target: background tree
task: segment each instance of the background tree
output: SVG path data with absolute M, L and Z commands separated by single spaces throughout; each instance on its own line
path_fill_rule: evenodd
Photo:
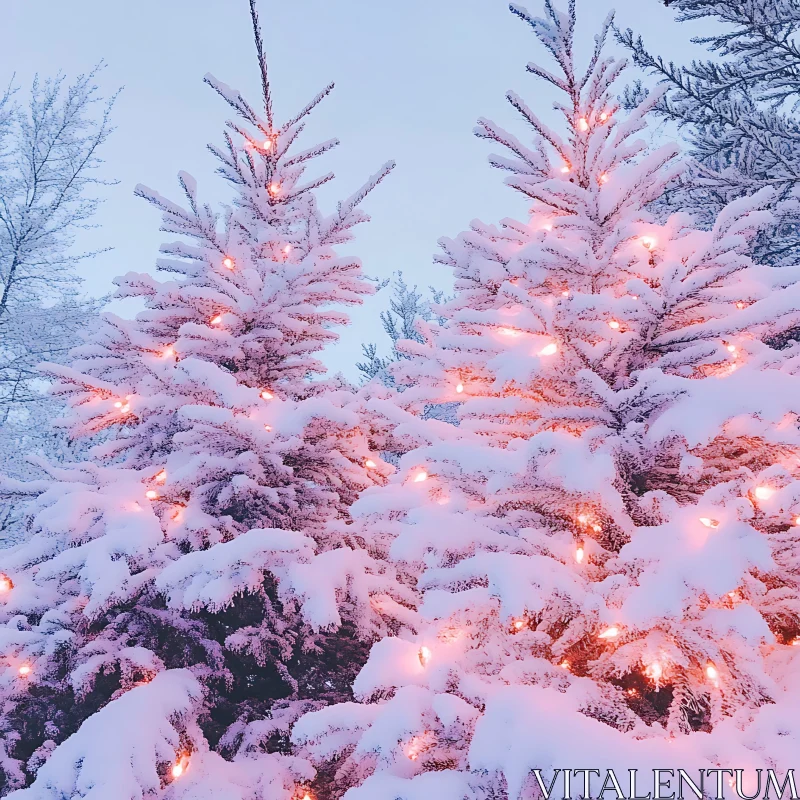
M 631 52 L 636 63 L 651 74 L 667 89 L 654 106 L 654 113 L 675 126 L 686 136 L 692 161 L 686 173 L 669 188 L 659 203 L 665 214 L 680 210 L 690 211 L 702 225 L 710 228 L 728 202 L 767 187 L 775 191 L 774 221 L 760 232 L 751 245 L 756 262 L 779 266 L 795 264 L 800 257 L 800 132 L 795 113 L 800 97 L 800 50 L 796 41 L 800 23 L 800 8 L 794 0 L 778 0 L 762 3 L 745 0 L 671 0 L 680 22 L 712 22 L 721 32 L 692 40 L 711 49 L 713 58 L 695 60 L 683 67 L 652 53 L 643 40 L 630 29 L 617 32 L 618 38 Z M 628 103 L 636 104 L 644 91 L 639 83 L 628 95 Z
M 98 152 L 110 133 L 109 118 L 114 99 L 104 102 L 95 83 L 100 67 L 68 84 L 65 75 L 43 81 L 35 77 L 26 107 L 18 101 L 16 91 L 9 89 L 0 101 L 0 456 L 4 471 L 22 477 L 31 474 L 25 458 L 36 452 L 61 461 L 75 455 L 67 439 L 51 427 L 51 420 L 61 413 L 62 404 L 46 395 L 47 382 L 37 368 L 42 361 L 63 362 L 99 309 L 100 301 L 81 297 L 77 264 L 97 253 L 76 253 L 73 248 L 77 233 L 88 227 L 100 201 L 92 190 L 108 183 L 96 176 L 101 163 Z M 0 514 L 0 537 L 18 536 L 16 507 L 9 503 Z
M 564 782 L 556 771 L 591 764 L 627 777 L 629 769 L 651 770 L 668 761 L 690 770 L 736 763 L 787 770 L 800 737 L 794 718 L 800 617 L 800 470 L 798 345 L 775 351 L 763 342 L 800 321 L 800 271 L 753 264 L 748 244 L 770 217 L 773 192 L 767 189 L 726 206 L 709 231 L 697 230 L 685 214 L 656 222 L 647 209 L 679 172 L 674 144 L 651 151 L 637 135 L 659 95 L 654 93 L 626 117 L 614 98 L 624 63 L 604 54 L 609 18 L 584 69 L 574 44 L 575 2 L 562 11 L 548 0 L 542 19 L 515 5 L 512 11 L 531 27 L 555 64 L 529 64 L 529 71 L 558 92 L 559 126 L 548 126 L 518 94 L 507 97 L 534 135 L 532 145 L 485 119 L 476 132 L 505 150 L 490 159 L 533 204 L 529 220 L 474 225 L 454 240 L 444 240 L 442 261 L 454 271 L 456 297 L 442 308 L 445 325 L 431 325 L 392 370 L 403 402 L 418 408 L 459 398 L 459 427 L 417 421 L 429 440 L 405 454 L 388 485 L 367 489 L 353 509 L 365 528 L 389 539 L 389 554 L 401 570 L 416 576 L 418 615 L 399 636 L 379 640 L 353 686 L 358 700 L 309 713 L 294 726 L 293 739 L 315 762 L 335 764 L 337 785 L 347 800 L 439 797 L 532 800 L 553 783 L 555 796 L 599 797 L 615 787 Z

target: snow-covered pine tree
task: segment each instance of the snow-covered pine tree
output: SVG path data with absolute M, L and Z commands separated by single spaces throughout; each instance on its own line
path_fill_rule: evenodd
M 293 740 L 318 763 L 334 761 L 345 800 L 420 800 L 424 798 L 529 800 L 544 795 L 600 797 L 616 788 L 576 774 L 565 787 L 563 769 L 611 769 L 626 782 L 630 770 L 682 766 L 699 782 L 698 768 L 790 767 L 799 742 L 797 663 L 800 639 L 800 462 L 798 349 L 771 350 L 762 339 L 800 320 L 800 269 L 755 266 L 746 253 L 752 236 L 768 221 L 773 195 L 765 190 L 724 208 L 709 231 L 694 229 L 687 214 L 657 224 L 646 210 L 679 170 L 673 145 L 650 152 L 637 137 L 658 94 L 626 116 L 615 103 L 615 84 L 625 65 L 603 54 L 609 19 L 583 72 L 574 49 L 575 3 L 562 12 L 547 0 L 543 19 L 512 5 L 553 57 L 556 67 L 528 66 L 529 71 L 559 92 L 558 127 L 546 124 L 516 93 L 507 97 L 534 132 L 533 146 L 484 119 L 476 133 L 511 151 L 491 161 L 509 173 L 507 183 L 532 201 L 530 219 L 493 226 L 477 223 L 454 241 L 444 240 L 442 261 L 454 269 L 456 296 L 442 311 L 447 323 L 429 327 L 423 344 L 409 342 L 393 375 L 417 404 L 461 400 L 460 427 L 440 426 L 437 439 L 406 454 L 388 485 L 366 490 L 353 509 L 371 529 L 392 538 L 391 558 L 417 575 L 420 619 L 412 631 L 378 641 L 353 687 L 359 701 L 332 706 L 300 718 Z
M 238 115 L 228 125 L 224 147 L 211 147 L 236 198 L 222 216 L 200 202 L 192 177 L 180 175 L 187 205 L 182 207 L 143 187 L 137 191 L 163 211 L 163 229 L 183 238 L 163 247 L 157 276 L 130 273 L 117 281 L 119 297 L 137 297 L 146 308 L 131 321 L 108 314 L 68 367 L 49 367 L 71 408 L 71 433 L 77 437 L 113 432 L 84 463 L 63 469 L 41 463 L 44 478 L 32 483 L 5 482 L 4 493 L 30 496 L 29 541 L 2 554 L 0 585 L 0 758 L 3 792 L 34 783 L 11 796 L 41 800 L 78 796 L 125 800 L 146 797 L 293 800 L 304 796 L 314 770 L 285 753 L 289 723 L 302 711 L 349 695 L 349 684 L 367 650 L 359 640 L 380 628 L 400 592 L 371 556 L 365 541 L 350 535 L 346 510 L 359 491 L 386 476 L 391 468 L 372 459 L 381 446 L 353 406 L 353 395 L 335 381 L 311 380 L 324 371 L 317 355 L 348 319 L 341 309 L 373 291 L 355 258 L 338 255 L 336 246 L 350 240 L 354 226 L 368 219 L 359 204 L 393 167 L 389 163 L 327 217 L 317 207 L 313 191 L 333 176 L 302 180 L 308 164 L 338 144 L 333 140 L 303 151 L 294 147 L 310 113 L 333 87 L 329 86 L 284 125 L 276 123 L 256 9 L 250 2 L 263 94 L 262 111 L 210 75 L 205 78 Z M 385 616 L 372 615 L 373 602 Z
M 618 38 L 631 52 L 636 62 L 669 90 L 660 96 L 652 112 L 679 127 L 686 135 L 692 160 L 683 176 L 667 189 L 658 206 L 667 214 L 676 211 L 689 211 L 709 229 L 728 202 L 766 187 L 776 190 L 774 220 L 753 239 L 752 254 L 757 262 L 779 266 L 796 264 L 800 256 L 800 132 L 795 113 L 799 99 L 800 51 L 796 42 L 800 27 L 800 7 L 795 0 L 771 0 L 765 3 L 748 0 L 671 0 L 679 22 L 707 21 L 720 29 L 718 34 L 692 39 L 713 51 L 711 59 L 694 59 L 689 66 L 676 65 L 651 52 L 642 37 L 630 30 L 618 31 Z M 641 85 L 635 83 L 631 98 L 641 94 Z

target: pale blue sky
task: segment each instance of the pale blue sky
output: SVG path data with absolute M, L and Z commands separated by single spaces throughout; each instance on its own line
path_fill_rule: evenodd
M 319 167 L 336 171 L 337 181 L 322 192 L 321 203 L 329 209 L 385 161 L 394 158 L 399 166 L 364 206 L 373 218 L 349 249 L 360 256 L 368 273 L 381 278 L 402 269 L 409 282 L 446 288 L 451 280 L 445 269 L 431 265 L 438 237 L 458 234 L 474 217 L 489 221 L 524 213 L 525 206 L 485 162 L 491 146 L 471 135 L 476 118 L 484 115 L 522 131 L 505 103 L 503 94 L 512 87 L 540 112 L 551 105 L 539 82 L 525 71 L 526 63 L 543 57 L 531 30 L 508 12 L 506 0 L 283 0 L 261 0 L 260 6 L 278 117 L 294 112 L 329 81 L 336 81 L 336 91 L 311 118 L 305 144 L 335 136 L 343 142 Z M 3 0 L 5 36 L 0 58 L 0 83 L 16 72 L 18 82 L 27 83 L 35 70 L 48 75 L 62 69 L 72 76 L 102 59 L 109 63 L 100 80 L 107 93 L 124 85 L 113 119 L 117 130 L 105 149 L 106 173 L 118 180 L 97 218 L 102 227 L 84 239 L 87 247 L 113 246 L 115 250 L 84 268 L 89 293 L 108 292 L 113 276 L 132 270 L 151 270 L 162 235 L 158 230 L 158 214 L 132 193 L 138 181 L 177 199 L 175 173 L 184 168 L 198 179 L 202 198 L 213 202 L 226 196 L 205 144 L 220 139 L 228 108 L 201 80 L 207 71 L 258 101 L 258 79 L 245 0 Z M 616 7 L 618 24 L 641 31 L 659 52 L 682 61 L 693 51 L 686 42 L 692 28 L 676 24 L 659 0 L 578 0 L 581 40 L 587 44 L 610 8 Z M 353 323 L 326 360 L 352 377 L 362 341 L 380 337 L 377 316 L 389 299 L 384 291 L 353 315 Z M 540 0 L 527 0 L 529 10 L 540 12 Z

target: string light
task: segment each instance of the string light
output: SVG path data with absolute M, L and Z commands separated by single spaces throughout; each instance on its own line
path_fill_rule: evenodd
M 118 409 L 120 409 L 123 407 L 123 403 L 121 401 L 117 401 L 114 403 L 114 407 Z
M 629 688 L 627 691 L 628 696 L 634 697 L 638 696 L 638 691 L 634 688 Z
M 763 485 L 755 488 L 754 493 L 756 498 L 760 500 L 767 500 L 774 494 L 775 490 L 769 486 Z
M 611 329 L 616 330 L 620 329 L 620 324 L 618 321 L 614 320 L 609 320 L 608 325 Z
M 270 390 L 265 389 L 261 390 L 260 395 L 261 399 L 266 400 L 270 400 L 274 398 L 274 394 L 269 391 Z
M 367 458 L 365 462 L 365 467 L 370 468 L 374 468 L 377 466 L 376 462 L 371 459 Z
M 745 303 L 742 301 L 738 301 L 736 304 L 736 308 L 741 310 L 745 308 Z
M 279 194 L 281 189 L 280 184 L 274 182 L 269 184 L 268 190 L 271 196 L 275 197 Z
M 18 672 L 19 676 L 25 677 L 29 675 L 31 671 L 31 667 L 27 664 L 24 664 L 19 667 Z
M 604 111 L 600 113 L 599 118 L 602 122 L 604 122 L 608 120 L 609 116 L 609 114 L 605 111 Z
M 161 469 L 154 477 L 154 480 L 159 483 L 164 483 L 167 478 L 167 473 L 165 469 Z
M 559 666 L 563 669 L 569 671 L 571 668 L 570 662 L 566 659 L 565 659 L 560 662 Z
M 578 122 L 578 127 L 581 131 L 586 132 L 589 128 L 589 124 L 586 118 L 580 118 Z
M 273 429 L 271 425 L 265 424 L 264 426 L 264 430 L 268 432 L 271 432 Z
M 662 677 L 663 673 L 663 668 L 658 661 L 652 663 L 646 668 L 645 673 L 654 680 L 657 681 Z
M 656 240 L 652 237 L 648 236 L 641 236 L 640 241 L 644 247 L 650 250 L 654 248 L 656 244 Z
M 579 565 L 584 560 L 585 552 L 583 545 L 579 545 L 575 551 L 575 560 Z
M 158 499 L 159 496 L 157 491 L 153 490 L 148 490 L 145 494 L 146 497 L 150 500 L 154 500 Z
M 13 583 L 9 576 L 4 573 L 0 573 L 0 593 L 5 593 L 11 591 L 13 588 Z
M 270 150 L 272 146 L 272 140 L 268 139 L 264 141 L 262 146 L 264 150 Z
M 561 168 L 561 173 L 566 174 L 570 172 L 571 170 L 571 166 L 567 164 L 564 164 Z
M 713 663 L 709 662 L 705 669 L 705 673 L 709 680 L 716 682 L 719 678 L 719 673 L 717 669 Z
M 544 347 L 539 353 L 540 356 L 549 356 L 554 354 L 558 351 L 558 347 L 556 343 L 552 342 Z
M 702 517 L 698 520 L 706 527 L 714 529 L 714 528 L 718 528 L 720 523 L 717 520 L 705 517 Z
M 424 645 L 420 647 L 418 654 L 419 660 L 422 666 L 425 667 L 430 661 L 432 657 L 432 653 L 428 647 Z
M 463 393 L 464 389 L 464 387 L 462 383 L 458 383 L 456 387 L 456 392 L 459 393 Z
M 424 482 L 428 477 L 428 473 L 425 471 L 420 471 L 414 478 L 414 482 Z
M 568 298 L 570 295 L 570 291 L 567 289 L 561 292 L 562 297 Z
M 175 351 L 173 347 L 171 346 L 167 346 L 163 351 L 163 357 L 165 358 L 169 358 L 174 356 L 175 355 Z
M 217 315 L 210 320 L 210 324 L 213 325 L 219 325 L 222 321 L 222 317 L 221 315 Z
M 616 626 L 612 626 L 601 633 L 597 635 L 599 639 L 609 639 L 614 638 L 619 635 L 619 628 Z
M 229 270 L 234 270 L 235 262 L 233 258 L 227 255 L 223 260 L 222 265 Z
M 608 173 L 604 172 L 599 177 L 599 181 L 602 183 L 606 183 L 609 181 L 609 177 Z
M 182 776 L 186 770 L 188 766 L 188 759 L 183 755 L 173 766 L 171 770 L 172 777 L 176 779 Z
M 736 345 L 730 344 L 728 345 L 727 346 L 727 350 L 732 353 L 736 352 L 737 348 Z
M 524 619 L 519 618 L 512 620 L 511 626 L 513 631 L 520 631 L 525 627 L 526 623 Z

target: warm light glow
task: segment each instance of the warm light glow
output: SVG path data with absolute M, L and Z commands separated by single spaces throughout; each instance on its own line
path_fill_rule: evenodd
M 271 432 L 273 429 L 271 425 L 265 424 L 264 426 L 264 430 L 268 432 Z
M 578 128 L 582 131 L 586 132 L 589 128 L 589 124 L 586 118 L 580 118 L 578 122 Z
M 551 223 L 546 223 L 542 225 L 542 228 L 547 231 L 552 231 L 553 227 Z
M 120 409 L 122 408 L 123 404 L 121 401 L 117 401 L 114 403 L 114 407 Z
M 708 678 L 713 681 L 717 681 L 719 677 L 719 673 L 717 669 L 713 663 L 709 662 L 706 667 L 705 671 Z
M 154 480 L 159 483 L 164 483 L 167 478 L 167 473 L 165 469 L 161 469 L 154 477 Z
M 544 347 L 539 353 L 540 356 L 549 356 L 554 354 L 558 351 L 558 347 L 556 343 L 552 342 Z
M 272 141 L 268 139 L 264 141 L 262 146 L 264 150 L 270 150 L 272 146 Z
M 578 516 L 578 522 L 583 525 L 589 524 L 588 523 L 589 519 L 588 515 L 584 514 L 582 514 Z
M 3 573 L 0 573 L 0 593 L 5 593 L 9 591 L 13 588 L 13 583 L 9 577 Z
M 569 671 L 571 668 L 570 662 L 566 659 L 565 659 L 558 665 L 562 668 Z
M 427 480 L 428 476 L 427 472 L 423 471 L 420 471 L 414 478 L 414 482 L 423 482 Z
M 153 490 L 148 490 L 146 493 L 146 497 L 150 500 L 154 500 L 158 499 L 159 496 L 157 491 Z
M 727 350 L 732 353 L 736 352 L 737 348 L 735 345 L 731 344 L 727 345 Z
M 576 562 L 580 564 L 584 560 L 585 552 L 583 545 L 579 545 L 575 552 L 575 558 Z
M 183 506 L 174 506 L 172 514 L 172 519 L 177 522 L 181 522 L 183 515 Z
M 790 643 L 790 645 L 796 647 L 800 647 L 800 637 L 795 637 Z
M 608 173 L 603 172 L 599 177 L 600 182 L 602 183 L 606 183 L 609 181 L 609 177 Z
M 280 185 L 274 182 L 269 185 L 268 190 L 273 197 L 278 195 L 280 192 Z
M 365 464 L 366 468 L 374 468 L 377 466 L 376 462 L 371 459 L 366 459 Z
M 458 383 L 456 387 L 456 392 L 459 393 L 463 393 L 464 389 L 464 387 L 462 383 Z
M 604 111 L 600 113 L 599 118 L 600 120 L 604 122 L 608 120 L 609 116 L 610 115 L 606 112 Z
M 754 493 L 756 498 L 760 500 L 767 500 L 774 494 L 775 490 L 769 486 L 763 485 L 755 488 Z
M 614 330 L 618 330 L 620 328 L 620 324 L 617 320 L 612 320 L 608 322 L 608 326 L 612 329 Z
M 130 409 L 130 405 L 128 404 L 124 404 L 119 410 L 123 413 L 128 413 Z
M 644 236 L 640 238 L 642 245 L 648 249 L 653 249 L 656 244 L 656 240 L 652 237 L 648 236 Z
M 627 690 L 627 694 L 632 697 L 634 697 L 638 696 L 638 691 L 634 688 L 630 688 Z
M 561 172 L 564 174 L 571 172 L 571 168 L 568 164 L 564 164 L 561 169 Z
M 796 526 L 800 526 L 800 516 L 799 516 L 795 518 L 794 523 Z
M 502 335 L 512 337 L 516 337 L 520 335 L 520 332 L 509 328 L 504 327 L 500 328 L 498 332 Z
M 165 358 L 169 358 L 174 356 L 175 354 L 174 348 L 171 346 L 167 346 L 163 351 L 163 357 Z
M 265 389 L 260 392 L 260 397 L 265 400 L 269 400 L 273 399 L 274 395 L 269 391 Z
M 228 256 L 223 259 L 223 266 L 228 269 L 232 270 L 235 266 L 235 262 L 232 257 Z
M 646 674 L 653 679 L 657 681 L 662 677 L 663 673 L 663 669 L 659 662 L 654 662 L 646 668 Z
M 513 630 L 518 631 L 522 630 L 526 624 L 524 619 L 514 619 L 512 622 L 512 626 Z
M 288 255 L 292 250 L 292 244 L 288 244 L 284 246 L 283 251 L 284 253 Z
M 171 771 L 173 778 L 178 778 L 182 775 L 184 771 L 184 767 L 182 763 L 178 762 L 178 763 L 174 764 Z
M 419 650 L 418 655 L 420 663 L 424 667 L 430 662 L 432 655 L 431 651 L 428 647 L 423 645 Z
M 570 296 L 570 292 L 567 288 L 567 290 L 562 290 L 561 295 L 564 297 L 568 297 Z
M 222 317 L 221 315 L 217 315 L 210 320 L 211 325 L 219 325 L 222 321 Z
M 736 303 L 736 307 L 739 309 L 743 309 L 745 308 L 745 304 L 743 301 L 739 301 Z
M 702 517 L 698 520 L 706 527 L 711 528 L 715 528 L 719 527 L 719 521 L 706 517 Z
M 32 668 L 28 664 L 24 664 L 20 666 L 18 671 L 19 675 L 24 677 L 30 674 Z
M 616 626 L 612 626 L 604 631 L 598 635 L 598 638 L 603 639 L 607 639 L 614 638 L 619 635 L 619 628 Z
M 420 736 L 414 736 L 409 742 L 406 747 L 406 755 L 410 760 L 415 761 L 426 748 L 427 744 L 424 737 Z

